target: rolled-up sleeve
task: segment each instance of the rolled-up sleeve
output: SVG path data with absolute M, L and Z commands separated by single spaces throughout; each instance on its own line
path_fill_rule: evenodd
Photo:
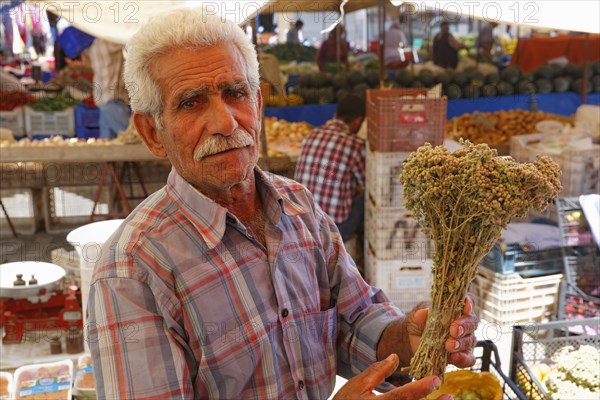
M 91 287 L 88 305 L 89 320 L 88 333 L 89 346 L 91 351 L 98 398 L 107 399 L 136 399 L 147 398 L 166 399 L 191 398 L 195 397 L 190 369 L 186 357 L 185 332 L 179 328 L 172 309 L 165 313 L 165 308 L 173 307 L 173 302 L 168 297 L 155 292 L 145 283 L 133 278 L 113 277 L 97 278 Z
M 337 374 L 349 378 L 364 370 L 376 360 L 376 348 L 383 331 L 390 322 L 403 315 L 401 311 L 393 305 L 383 291 L 367 284 L 360 274 L 354 262 L 345 250 L 341 236 L 334 222 L 323 213 L 323 217 L 321 221 L 321 232 L 324 248 L 328 255 L 328 271 L 332 293 L 337 297 L 336 302 L 339 318 L 339 331 L 337 349 L 338 357 Z

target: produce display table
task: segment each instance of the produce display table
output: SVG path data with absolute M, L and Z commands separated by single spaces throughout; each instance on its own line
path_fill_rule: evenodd
M 451 100 L 447 101 L 447 119 L 475 111 L 488 112 L 515 109 L 529 109 L 532 97 L 528 95 L 513 95 L 509 96 L 487 97 L 483 98 Z M 315 126 L 321 125 L 334 116 L 337 104 L 317 104 L 286 107 L 265 107 L 265 116 L 283 119 L 289 122 L 307 122 Z M 571 92 L 534 95 L 538 110 L 562 115 L 573 115 L 581 104 L 581 95 Z M 600 93 L 587 93 L 587 104 L 600 104 Z
M 521 95 L 516 95 L 470 99 L 448 100 L 447 117 L 448 119 L 468 113 L 472 113 L 476 111 L 485 112 L 494 112 L 503 110 L 520 109 L 528 110 L 532 99 L 530 95 Z M 577 108 L 581 105 L 581 95 L 571 92 L 559 93 L 539 94 L 534 96 L 537 103 L 537 109 L 544 112 L 570 116 L 576 113 Z M 596 104 L 600 103 L 600 93 L 587 93 L 587 104 Z
M 578 35 L 576 36 L 565 35 L 554 37 L 524 38 L 519 38 L 517 47 L 511 59 L 511 64 L 516 64 L 520 66 L 524 72 L 528 72 L 542 65 L 547 61 L 556 58 L 564 56 L 568 59 L 570 63 L 582 63 L 585 59 L 585 50 L 586 35 Z M 590 35 L 589 39 L 588 56 L 588 60 L 592 61 L 600 58 L 600 35 Z

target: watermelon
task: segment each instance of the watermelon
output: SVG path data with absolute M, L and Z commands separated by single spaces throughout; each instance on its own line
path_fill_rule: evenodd
M 309 88 L 314 87 L 313 82 L 313 74 L 304 74 L 300 76 L 299 81 L 299 85 L 300 87 Z
M 318 103 L 321 104 L 327 104 L 332 103 L 335 101 L 335 97 L 334 92 L 332 87 L 331 86 L 329 87 L 323 87 L 318 89 Z
M 398 84 L 402 87 L 410 87 L 414 81 L 414 77 L 411 71 L 407 69 L 401 69 L 396 72 L 395 79 Z
M 570 86 L 571 91 L 578 93 L 578 94 L 582 94 L 583 88 L 583 78 L 579 78 L 574 80 L 573 81 Z M 587 93 L 591 92 L 594 88 L 592 83 L 588 80 L 587 82 L 586 80 L 586 85 L 585 89 Z
M 421 82 L 417 80 L 412 83 L 411 88 L 417 88 L 422 89 L 420 88 L 425 88 L 425 85 Z
M 346 74 L 344 73 L 338 73 L 333 76 L 332 81 L 332 86 L 337 90 L 348 87 L 348 83 Z
M 482 89 L 482 96 L 487 97 L 494 97 L 498 95 L 498 90 L 497 85 L 493 84 L 489 83 L 491 84 L 486 84 Z
M 530 73 L 524 73 L 521 78 L 520 81 L 523 81 L 534 82 L 535 78 L 535 74 L 532 72 L 528 72 Z
M 419 72 L 418 77 L 419 81 L 425 86 L 428 87 L 432 87 L 435 82 L 435 77 L 433 73 L 429 70 L 427 69 L 423 69 Z
M 502 79 L 513 85 L 517 83 L 518 83 L 521 78 L 522 74 L 521 68 L 520 67 L 515 65 L 512 65 L 508 67 L 502 72 Z
M 439 83 L 443 85 L 443 86 L 447 86 L 451 81 L 451 75 L 445 72 L 437 75 L 436 75 L 435 79 L 436 83 Z
M 357 70 L 353 70 L 349 72 L 347 77 L 349 85 L 352 87 L 365 82 L 365 78 L 362 72 Z
M 485 76 L 480 71 L 476 70 L 474 70 L 468 74 L 470 82 L 477 82 L 481 84 L 481 83 L 485 82 Z
M 542 94 L 551 93 L 553 90 L 553 86 L 552 82 L 548 79 L 539 79 L 535 82 L 536 86 L 536 92 Z
M 372 70 L 368 70 L 366 74 L 366 79 L 365 77 L 366 82 L 370 87 L 371 88 L 375 88 L 379 86 L 380 82 L 379 75 L 379 71 Z
M 596 61 L 591 65 L 591 68 L 596 75 L 600 75 L 600 59 Z
M 583 64 L 569 64 L 565 66 L 564 70 L 564 74 L 570 76 L 575 79 L 583 77 L 584 68 Z
M 497 73 L 489 73 L 485 78 L 485 82 L 496 85 L 500 80 L 500 75 Z
M 563 73 L 563 66 L 559 65 L 561 64 L 553 63 L 548 64 L 548 66 L 552 71 L 552 77 L 558 77 L 562 75 Z
M 497 86 L 498 94 L 502 96 L 508 96 L 513 94 L 514 92 L 514 86 L 509 83 L 505 81 L 500 81 Z
M 463 86 L 468 83 L 469 78 L 467 74 L 462 72 L 454 72 L 452 75 L 452 82 L 460 86 Z
M 460 87 L 457 84 L 451 83 L 445 89 L 448 99 L 460 99 L 462 95 L 462 91 Z
M 339 89 L 336 93 L 336 99 L 338 102 L 343 98 L 348 95 L 352 93 L 350 90 L 346 89 Z
M 600 75 L 597 75 L 593 77 L 591 81 L 592 83 L 593 88 L 593 92 L 600 92 Z
M 550 65 L 542 65 L 534 71 L 534 74 L 536 78 L 541 79 L 552 79 L 555 75 L 554 71 Z
M 356 85 L 355 85 L 352 90 L 353 93 L 363 98 L 364 100 L 366 97 L 366 91 L 370 88 L 368 87 L 370 86 L 365 83 L 360 83 Z
M 554 90 L 555 92 L 559 92 L 560 93 L 565 92 L 569 90 L 570 82 L 569 80 L 564 77 L 558 77 L 553 80 Z
M 313 75 L 313 87 L 318 88 L 323 88 L 331 86 L 332 82 L 331 83 L 331 78 L 327 73 L 323 72 L 319 72 Z
M 517 92 L 520 94 L 535 94 L 536 90 L 536 88 L 535 83 L 532 82 L 526 79 L 523 79 L 518 82 L 517 87 Z
M 468 84 L 463 87 L 462 92 L 464 98 L 476 98 L 480 97 L 480 88 L 478 85 Z

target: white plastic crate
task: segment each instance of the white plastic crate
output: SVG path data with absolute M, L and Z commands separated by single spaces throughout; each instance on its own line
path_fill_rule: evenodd
M 1 199 L 12 224 L 18 234 L 33 235 L 37 230 L 40 220 L 37 201 L 33 189 L 20 188 L 18 189 L 1 189 L 0 192 Z M 0 207 L 0 232 L 2 236 L 8 236 L 12 235 L 6 216 Z
M 75 228 L 90 222 L 94 200 L 97 190 L 97 186 L 69 186 L 65 187 L 59 187 L 45 188 L 43 191 L 44 215 L 45 226 L 47 233 L 65 233 L 70 231 Z M 110 188 L 104 187 L 96 208 L 96 213 L 101 214 L 108 213 L 110 209 L 111 197 Z
M 399 176 L 402 171 L 402 164 L 409 156 L 411 152 L 376 152 L 367 147 L 366 158 L 366 186 L 368 194 L 376 206 L 381 207 L 398 207 L 403 205 L 403 187 L 400 182 Z
M 371 285 L 382 289 L 394 304 L 402 310 L 408 312 L 419 303 L 430 299 L 430 295 L 432 279 L 431 269 L 432 265 L 432 259 L 412 260 L 381 260 L 375 257 L 372 251 L 367 248 L 365 250 L 365 279 Z
M 35 111 L 29 107 L 25 107 L 25 129 L 28 136 L 44 136 L 59 135 L 72 137 L 75 136 L 75 131 L 74 108 L 71 107 L 63 111 L 49 111 L 45 112 L 41 111 Z
M 12 131 L 14 137 L 25 136 L 24 117 L 24 107 L 17 107 L 13 110 L 9 111 L 0 111 L 0 127 L 7 129 Z
M 550 156 L 560 167 L 562 174 L 560 179 L 563 186 L 562 197 L 567 197 L 578 196 L 584 194 L 600 193 L 600 145 L 594 144 L 587 149 L 576 149 L 566 150 L 559 154 L 547 154 L 535 145 L 543 139 L 544 134 L 532 134 L 530 135 L 524 135 L 514 136 L 511 141 L 511 156 L 516 160 L 520 162 L 530 162 L 535 161 L 537 154 L 544 154 Z
M 406 228 L 408 222 L 417 224 L 410 211 L 403 207 L 379 207 L 374 205 L 370 198 L 367 198 L 365 208 L 365 225 L 371 225 L 377 229 L 386 229 L 384 230 L 396 229 L 399 227 Z
M 476 297 L 476 311 L 480 318 L 488 322 L 496 324 L 502 327 L 506 327 L 522 323 L 537 322 L 535 323 L 545 322 L 553 318 L 556 312 L 556 305 L 558 301 L 558 295 L 562 274 L 555 274 L 528 278 L 524 278 L 516 273 L 508 275 L 499 274 L 481 266 L 471 286 L 471 290 Z
M 408 259 L 416 257 L 420 259 L 433 257 L 433 243 L 429 237 L 420 232 L 420 227 L 414 223 L 412 227 L 405 229 L 400 228 L 391 230 L 374 229 L 372 225 L 366 225 L 366 236 L 369 246 L 377 258 L 384 260 L 397 259 Z

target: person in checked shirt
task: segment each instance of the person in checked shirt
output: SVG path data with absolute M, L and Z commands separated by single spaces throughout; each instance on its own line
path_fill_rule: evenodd
M 408 363 L 420 340 L 427 311 L 423 308 L 405 315 L 393 305 L 382 291 L 365 283 L 344 247 L 335 223 L 315 203 L 310 192 L 297 182 L 262 171 L 257 165 L 261 106 L 257 55 L 250 41 L 235 23 L 199 9 L 172 10 L 148 21 L 130 40 L 125 68 L 126 86 L 137 90 L 130 94 L 136 128 L 153 155 L 171 160 L 173 168 L 165 186 L 148 197 L 130 214 L 103 247 L 93 272 L 88 305 L 89 319 L 88 334 L 98 399 L 327 399 L 333 392 L 336 373 L 350 379 L 337 394 L 337 398 L 366 398 L 375 387 Z M 472 366 L 475 322 L 471 300 L 467 298 L 463 315 L 455 321 L 446 342 L 450 362 L 460 366 Z M 433 391 L 440 381 L 434 376 L 392 389 L 384 396 L 418 400 Z
M 357 95 L 349 94 L 338 102 L 334 119 L 327 121 L 323 126 L 313 129 L 303 141 L 294 176 L 295 180 L 304 185 L 310 190 L 319 206 L 334 220 L 342 237 L 343 241 L 348 241 L 363 223 L 364 219 L 365 157 L 365 141 L 356 135 L 365 117 L 365 100 Z

